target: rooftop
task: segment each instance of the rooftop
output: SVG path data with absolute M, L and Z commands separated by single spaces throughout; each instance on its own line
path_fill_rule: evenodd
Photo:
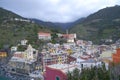
M 29 61 L 22 58 L 16 57 L 12 57 L 10 61 L 19 62 L 24 62 L 30 64 L 31 64 L 37 60 L 29 60 Z
M 95 63 L 100 62 L 94 59 L 89 59 L 85 61 L 80 62 L 83 63 Z
M 76 68 L 78 68 L 80 71 L 80 68 L 75 64 L 52 64 L 54 65 L 49 65 L 48 67 L 61 70 L 62 72 L 67 73 L 69 70 L 71 72 L 72 71 Z
M 42 36 L 42 35 L 46 36 L 50 36 L 52 34 L 49 33 L 41 32 L 37 33 Z

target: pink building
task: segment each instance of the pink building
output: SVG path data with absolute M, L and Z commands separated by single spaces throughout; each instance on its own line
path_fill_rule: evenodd
M 22 58 L 24 57 L 24 53 L 22 52 L 15 52 L 13 56 L 13 57 Z
M 50 65 L 46 67 L 46 71 L 45 80 L 67 80 L 67 73 L 68 71 L 72 71 L 76 68 L 78 68 L 78 66 L 77 65 L 65 64 L 52 64 L 54 65 Z
M 72 38 L 72 39 L 76 38 L 76 34 L 75 33 L 73 34 L 63 34 L 62 36 L 65 38 L 70 38 L 68 39 Z

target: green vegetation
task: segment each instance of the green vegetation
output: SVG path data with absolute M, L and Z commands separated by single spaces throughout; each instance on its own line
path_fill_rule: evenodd
M 94 42 L 95 43 L 99 43 L 104 39 L 112 39 L 114 43 L 118 38 L 119 40 L 120 36 L 120 6 L 113 6 L 115 7 L 111 7 L 105 8 L 93 14 L 92 14 L 86 18 L 79 22 L 79 19 L 78 21 L 73 23 L 74 25 L 70 30 L 71 33 L 77 33 L 78 40 L 79 39 L 90 40 Z M 56 32 L 58 29 L 54 30 L 55 28 L 54 29 L 49 26 L 51 23 L 48 22 L 47 25 L 50 27 L 46 27 L 42 25 L 34 23 L 30 21 L 31 22 L 21 21 L 16 21 L 15 18 L 22 19 L 27 19 L 25 18 L 24 18 L 11 12 L 4 9 L 0 8 L 0 49 L 1 47 L 2 49 L 3 45 L 9 45 L 9 46 L 18 44 L 22 39 L 27 39 L 31 45 L 32 44 L 35 47 L 39 47 L 40 45 L 46 43 L 46 42 L 38 40 L 37 38 L 37 34 L 39 31 L 50 32 L 52 33 L 53 37 L 51 42 L 56 43 L 56 42 L 60 42 L 61 44 L 66 41 L 65 40 L 61 38 L 57 38 L 56 34 L 58 31 Z M 40 42 L 41 44 L 39 44 Z
M 31 22 L 23 21 L 19 21 L 18 19 L 18 21 L 13 18 L 24 19 L 26 18 L 23 18 L 9 11 L 5 10 L 1 8 L 0 9 L 0 48 L 3 48 L 4 45 L 10 45 L 8 46 L 14 45 L 18 45 L 16 44 L 20 43 L 20 40 L 26 39 L 30 42 L 29 43 L 36 47 L 36 46 L 40 46 L 38 45 L 42 43 L 39 43 L 43 41 L 38 40 L 37 33 L 40 31 L 45 32 L 43 31 L 47 32 L 51 32 L 49 29 L 43 26 L 41 26 L 30 21 Z
M 73 26 L 70 30 L 70 32 L 76 32 L 79 39 L 91 40 L 95 43 L 99 43 L 101 40 L 102 39 L 113 39 L 113 41 L 115 41 L 120 38 L 120 6 L 115 6 L 113 7 L 109 7 L 102 9 L 97 12 L 93 14 L 92 14 L 86 18 L 82 21 Z
M 85 68 L 80 71 L 79 69 L 75 69 L 71 72 L 68 72 L 67 75 L 67 80 L 120 80 L 120 64 L 116 64 L 112 63 L 109 65 L 109 69 L 107 71 L 104 64 L 100 67 Z
M 102 67 L 97 67 L 99 68 L 95 67 L 89 68 L 85 68 L 80 71 L 81 70 L 76 69 L 72 72 L 68 72 L 67 76 L 68 74 L 68 80 L 110 80 L 110 75 L 109 71 L 106 70 L 104 66 Z

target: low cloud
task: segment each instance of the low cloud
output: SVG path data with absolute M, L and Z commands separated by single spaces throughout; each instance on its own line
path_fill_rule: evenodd
M 12 11 L 24 17 L 32 18 L 36 18 L 44 21 L 61 22 L 69 22 L 79 19 L 79 18 L 88 16 L 88 15 L 97 11 L 100 9 L 107 7 L 112 6 L 119 4 L 120 4 L 118 0 L 0 0 L 0 6 L 4 8 Z

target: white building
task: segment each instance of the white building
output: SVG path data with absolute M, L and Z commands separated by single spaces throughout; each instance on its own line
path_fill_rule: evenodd
M 38 34 L 38 39 L 45 40 L 51 40 L 51 34 L 50 33 L 40 32 Z
M 12 48 L 11 46 L 11 51 L 17 51 L 17 46 L 13 46 Z
M 33 48 L 32 47 L 29 43 L 27 50 L 25 50 L 26 58 L 26 59 L 30 60 L 37 59 L 38 52 L 39 51 Z
M 101 67 L 102 63 L 99 61 L 97 61 L 93 59 L 84 60 L 80 59 L 77 59 L 77 65 L 78 65 L 82 68 L 89 68 L 97 66 L 95 67 Z
M 21 45 L 26 45 L 28 41 L 28 40 L 23 39 L 25 40 L 21 40 Z
M 31 59 L 31 61 L 34 60 L 36 61 L 37 60 L 38 50 L 37 50 L 33 48 L 31 48 L 33 47 L 29 44 L 26 50 L 24 51 L 19 52 L 19 51 L 14 52 L 13 58 L 14 57 L 15 57 L 19 59 L 22 59 L 30 61 Z M 13 46 L 13 48 L 14 48 L 14 47 Z M 16 49 L 16 48 L 15 47 L 15 49 Z M 12 58 L 11 57 L 11 59 L 12 59 Z

